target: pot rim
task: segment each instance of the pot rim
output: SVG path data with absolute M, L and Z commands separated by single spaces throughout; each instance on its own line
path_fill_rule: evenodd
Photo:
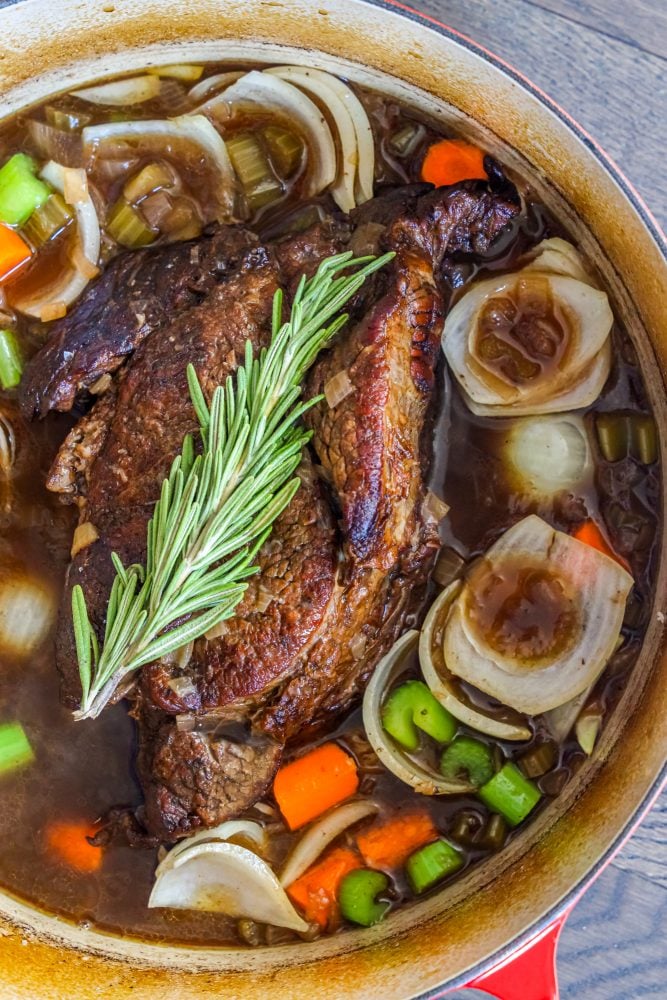
M 583 126 L 544 91 L 511 64 L 468 36 L 450 27 L 431 15 L 423 14 L 398 0 L 363 0 L 368 4 L 399 14 L 418 23 L 468 49 L 514 80 L 556 116 L 586 147 L 607 173 L 611 175 L 635 209 L 661 252 L 667 262 L 667 237 L 653 214 L 637 190 L 615 161 Z M 593 883 L 639 826 L 650 811 L 667 784 L 667 760 L 642 802 L 608 848 L 585 875 L 577 881 L 560 901 L 509 943 L 460 975 L 433 989 L 417 995 L 413 1000 L 435 1000 L 443 995 L 442 986 L 449 992 L 464 987 L 511 957 L 516 950 L 527 944 L 575 904 L 588 887 Z

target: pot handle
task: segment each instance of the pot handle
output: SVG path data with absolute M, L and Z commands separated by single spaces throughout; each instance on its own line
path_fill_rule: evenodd
M 556 972 L 556 951 L 561 931 L 570 909 L 494 968 L 469 983 L 468 987 L 481 990 L 500 1000 L 560 1000 Z

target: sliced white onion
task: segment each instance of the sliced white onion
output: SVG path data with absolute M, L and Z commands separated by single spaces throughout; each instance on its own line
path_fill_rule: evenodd
M 325 384 L 323 390 L 327 404 L 332 410 L 349 395 L 354 392 L 354 386 L 346 369 L 337 373 L 328 380 Z
M 586 711 L 581 714 L 577 720 L 575 728 L 576 737 L 581 748 L 587 756 L 590 756 L 593 752 L 602 723 L 602 713 L 599 709 L 595 711 Z
M 280 877 L 281 884 L 286 888 L 313 864 L 328 845 L 349 827 L 370 815 L 377 813 L 379 806 L 371 800 L 360 800 L 346 803 L 329 812 L 309 828 L 296 845 L 288 857 Z
M 200 114 L 177 116 L 173 119 L 106 123 L 86 127 L 82 132 L 84 144 L 88 151 L 98 151 L 103 143 L 126 142 L 140 144 L 143 152 L 159 153 L 168 151 L 171 142 L 190 142 L 203 154 L 214 174 L 214 181 L 211 192 L 217 203 L 216 220 L 223 222 L 234 221 L 234 196 L 236 177 L 224 141 L 208 119 Z
M 142 75 L 82 89 L 72 92 L 74 96 L 97 105 L 124 106 L 142 103 L 158 96 L 160 89 L 160 81 L 157 75 Z
M 570 700 L 587 688 L 599 675 L 614 651 L 622 623 L 627 596 L 633 584 L 632 577 L 615 561 L 591 547 L 553 528 L 537 516 L 530 515 L 503 534 L 470 575 L 450 613 L 444 637 L 444 657 L 450 671 L 503 703 L 529 715 L 546 712 Z M 578 618 L 567 646 L 553 656 L 530 663 L 519 655 L 497 649 L 493 637 L 486 636 L 470 608 L 477 587 L 483 583 L 484 575 L 492 570 L 501 576 L 503 563 L 529 567 L 544 568 L 562 587 Z
M 0 473 L 4 478 L 8 478 L 11 474 L 16 458 L 16 436 L 10 419 L 0 412 Z
M 184 852 L 197 845 L 228 840 L 240 837 L 255 843 L 259 851 L 265 851 L 267 844 L 266 833 L 262 825 L 251 820 L 241 819 L 226 821 L 214 827 L 203 830 L 182 840 L 171 849 L 159 865 L 156 874 L 172 867 L 174 863 Z
M 363 722 L 370 745 L 383 764 L 401 780 L 422 794 L 459 794 L 471 791 L 473 786 L 465 782 L 446 780 L 436 771 L 419 763 L 402 751 L 385 731 L 381 719 L 382 702 L 392 683 L 404 672 L 406 656 L 416 648 L 420 634 L 415 629 L 403 634 L 379 663 L 365 691 L 363 702 Z
M 248 918 L 257 922 L 304 932 L 308 930 L 308 924 L 299 916 L 269 865 L 251 850 L 233 843 L 217 841 L 192 845 L 182 851 L 165 867 L 170 855 L 159 866 L 148 904 L 149 908 L 162 907 L 223 913 L 234 918 Z
M 550 498 L 559 491 L 574 488 L 589 480 L 593 469 L 592 457 L 586 428 L 580 416 L 568 414 L 559 414 L 552 416 L 528 417 L 516 420 L 512 425 L 503 444 L 503 456 L 515 490 L 534 496 Z
M 228 71 L 207 77 L 196 84 L 188 91 L 188 98 L 192 105 L 198 105 L 213 91 L 219 92 L 236 81 L 244 75 L 244 71 Z M 204 111 L 204 105 L 198 109 Z
M 200 79 L 204 70 L 204 65 L 188 64 L 169 64 L 150 68 L 149 73 L 158 77 L 174 79 L 187 82 L 193 82 Z
M 65 167 L 53 161 L 49 161 L 41 172 L 41 177 L 64 197 L 65 190 L 78 192 L 81 198 L 72 204 L 76 214 L 78 247 L 73 257 L 78 251 L 91 267 L 97 268 L 99 258 L 101 237 L 98 216 L 88 189 L 86 173 L 83 169 Z M 82 268 L 74 266 L 67 269 L 48 285 L 40 287 L 39 291 L 16 299 L 13 304 L 21 312 L 39 319 L 46 307 L 61 302 L 67 307 L 73 303 L 86 287 L 90 279 Z
M 613 323 L 613 316 L 606 293 L 595 286 L 575 248 L 563 240 L 543 241 L 533 252 L 528 262 L 517 272 L 495 276 L 472 285 L 447 316 L 443 334 L 443 350 L 454 374 L 465 393 L 470 409 L 477 414 L 498 416 L 536 414 L 569 410 L 588 406 L 599 394 L 609 374 L 611 362 L 609 336 Z M 534 376 L 517 381 L 480 355 L 477 349 L 478 326 L 481 313 L 491 299 L 511 297 L 522 280 L 537 281 L 535 295 L 543 288 L 569 317 L 568 342 L 564 355 L 556 370 L 546 370 Z
M 41 578 L 0 567 L 0 657 L 11 657 L 26 659 L 35 652 L 46 639 L 55 621 L 57 606 L 57 598 L 53 587 Z
M 271 69 L 264 71 L 295 85 L 315 98 L 320 107 L 325 107 L 334 122 L 338 140 L 338 171 L 336 180 L 331 189 L 331 193 L 341 210 L 349 213 L 355 206 L 355 184 L 359 159 L 355 127 L 348 109 L 330 82 L 331 78 L 329 74 L 315 70 L 309 70 L 302 67 L 289 66 Z
M 229 87 L 219 96 L 207 102 L 206 111 L 214 114 L 218 105 L 236 106 L 246 104 L 257 105 L 264 110 L 272 110 L 295 125 L 307 143 L 310 152 L 309 167 L 305 197 L 314 196 L 333 184 L 336 178 L 336 149 L 330 129 L 322 113 L 309 97 L 293 85 L 275 76 L 262 72 L 250 71 Z
M 582 709 L 594 685 L 589 685 L 578 695 L 564 703 L 544 713 L 544 720 L 551 734 L 557 742 L 563 742 L 571 732 Z
M 463 584 L 461 580 L 454 580 L 439 596 L 430 608 L 423 625 L 419 639 L 419 657 L 422 674 L 432 693 L 453 716 L 469 727 L 499 739 L 514 741 L 523 741 L 531 738 L 531 730 L 519 715 L 515 721 L 502 720 L 463 699 L 446 665 L 443 650 L 444 633 L 450 609 L 462 590 Z M 512 714 L 512 710 L 506 709 L 507 714 Z

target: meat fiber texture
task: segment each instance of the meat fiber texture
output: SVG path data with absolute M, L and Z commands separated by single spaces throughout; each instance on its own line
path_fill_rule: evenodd
M 375 666 L 419 608 L 438 544 L 437 526 L 425 506 L 430 456 L 430 429 L 436 390 L 435 375 L 448 288 L 444 277 L 453 258 L 484 253 L 519 213 L 517 198 L 476 182 L 438 190 L 415 186 L 390 190 L 348 216 L 334 215 L 304 233 L 268 244 L 242 227 L 220 227 L 197 242 L 118 256 L 68 317 L 56 323 L 50 340 L 31 362 L 22 392 L 22 406 L 31 415 L 70 408 L 81 393 L 108 375 L 106 390 L 66 438 L 49 476 L 49 487 L 80 507 L 80 523 L 92 522 L 99 537 L 71 561 L 56 640 L 64 703 L 76 707 L 81 693 L 70 617 L 71 587 L 82 584 L 95 630 L 101 637 L 113 573 L 109 554 L 115 550 L 126 564 L 145 561 L 146 526 L 162 482 L 186 434 L 197 430 L 187 389 L 186 366 L 193 363 L 207 398 L 240 364 L 247 339 L 256 351 L 269 342 L 273 293 L 283 287 L 288 298 L 302 273 L 312 274 L 322 259 L 342 250 L 397 253 L 391 264 L 369 281 L 350 304 L 350 320 L 332 347 L 321 355 L 306 379 L 305 397 L 317 394 L 341 371 L 348 375 L 350 392 L 333 407 L 322 401 L 306 416 L 314 438 L 300 465 L 300 488 L 259 555 L 259 568 L 235 614 L 214 636 L 198 640 L 187 664 L 157 662 L 144 667 L 128 694 L 139 729 L 138 771 L 145 795 L 144 823 L 151 834 L 169 842 L 243 812 L 268 789 L 288 743 L 333 722 L 360 695 Z

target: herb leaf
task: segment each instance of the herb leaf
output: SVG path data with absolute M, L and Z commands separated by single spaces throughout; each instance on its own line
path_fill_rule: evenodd
M 361 287 L 369 275 L 385 265 L 392 256 L 354 258 L 351 251 L 325 259 L 311 279 L 302 278 L 293 300 L 289 321 L 282 323 L 282 292 L 274 294 L 271 343 L 254 358 L 250 341 L 246 345 L 244 364 L 213 393 L 209 409 L 193 366 L 187 367 L 188 386 L 200 428 L 203 453 L 195 456 L 193 439 L 187 436 L 163 486 L 148 527 L 146 565 L 124 566 L 116 553 L 112 557 L 116 574 L 109 599 L 104 637 L 101 650 L 88 614 L 84 591 L 78 584 L 72 590 L 72 618 L 82 690 L 81 708 L 74 714 L 76 719 L 97 717 L 121 683 L 141 667 L 185 645 L 232 616 L 247 587 L 246 579 L 258 571 L 256 555 L 270 533 L 274 522 L 289 503 L 300 484 L 294 475 L 310 433 L 299 423 L 302 414 L 322 397 L 300 403 L 302 379 L 321 349 L 327 345 L 348 319 L 346 315 L 334 316 Z

